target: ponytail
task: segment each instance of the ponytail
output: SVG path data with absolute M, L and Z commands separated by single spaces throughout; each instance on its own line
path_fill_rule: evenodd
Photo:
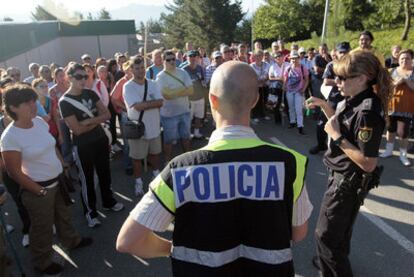
M 386 119 L 388 116 L 388 105 L 394 89 L 394 86 L 390 75 L 387 69 L 382 66 L 379 66 L 378 73 L 376 79 L 375 89 L 376 93 L 380 99 Z

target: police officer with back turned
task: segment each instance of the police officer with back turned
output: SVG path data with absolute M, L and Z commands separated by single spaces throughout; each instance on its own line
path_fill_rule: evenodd
M 306 235 L 308 222 L 312 209 L 304 182 L 307 158 L 291 149 L 261 141 L 249 126 L 251 110 L 258 100 L 258 81 L 254 70 L 247 64 L 241 62 L 229 61 L 218 68 L 213 75 L 210 88 L 209 99 L 213 117 L 217 128 L 212 134 L 207 146 L 197 150 L 183 154 L 173 159 L 150 185 L 150 190 L 135 207 L 122 227 L 117 240 L 117 250 L 148 258 L 152 257 L 171 256 L 173 276 L 294 276 L 291 246 L 291 241 L 301 241 Z M 172 242 L 158 236 L 154 232 L 164 231 L 174 219 L 175 223 Z
M 383 131 L 385 126 L 384 113 L 391 90 L 391 83 L 389 75 L 375 55 L 367 51 L 359 50 L 344 56 L 334 64 L 337 86 L 345 99 L 339 102 L 335 111 L 323 100 L 312 97 L 306 101 L 309 107 L 320 106 L 329 119 L 325 126 L 325 130 L 330 138 L 329 147 L 323 159 L 329 170 L 328 187 L 323 198 L 315 233 L 318 256 L 313 259 L 313 264 L 321 270 L 323 276 L 348 277 L 353 276 L 351 266 L 348 258 L 353 225 L 360 207 L 369 190 L 378 185 L 382 167 L 377 167 L 377 157 Z

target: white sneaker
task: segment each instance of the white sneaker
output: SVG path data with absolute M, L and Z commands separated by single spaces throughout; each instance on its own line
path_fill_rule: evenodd
M 393 155 L 392 151 L 387 151 L 387 150 L 385 151 L 379 155 L 381 158 L 387 158 L 393 156 Z
M 411 164 L 408 158 L 407 159 L 407 155 L 403 153 L 400 153 L 400 159 L 401 163 L 405 166 L 410 166 Z
M 124 207 L 125 206 L 121 203 L 119 202 L 118 201 L 115 205 L 110 208 L 103 207 L 103 210 L 111 210 L 115 212 L 121 211 Z
M 135 196 L 138 197 L 143 195 L 144 193 L 143 188 L 143 184 L 139 183 L 136 183 L 135 186 Z
M 259 123 L 260 120 L 257 118 L 253 118 L 253 122 L 258 123 Z
M 96 218 L 91 218 L 91 217 L 87 215 L 86 218 L 88 223 L 88 227 L 93 228 L 99 225 L 101 225 L 101 223 L 98 218 L 94 217 Z
M 29 236 L 28 234 L 24 234 L 22 240 L 22 246 L 26 248 L 27 247 L 29 246 Z
M 269 120 L 272 119 L 268 116 L 265 116 L 264 118 L 265 120 Z
M 10 225 L 11 224 L 6 224 L 6 229 L 7 233 L 12 233 L 14 230 L 15 229 L 14 226 Z

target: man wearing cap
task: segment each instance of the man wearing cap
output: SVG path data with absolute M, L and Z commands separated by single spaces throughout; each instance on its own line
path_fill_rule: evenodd
M 275 56 L 277 52 L 281 52 L 279 50 L 278 42 L 277 41 L 273 41 L 271 45 L 271 53 L 273 57 Z
M 322 77 L 323 79 L 323 84 L 321 90 L 325 89 L 325 90 L 329 89 L 330 90 L 327 101 L 330 106 L 335 110 L 338 103 L 343 100 L 343 96 L 340 93 L 335 81 L 336 76 L 333 70 L 333 66 L 334 62 L 332 61 L 326 65 L 326 68 Z M 317 145 L 311 148 L 309 151 L 310 154 L 316 154 L 327 149 L 327 135 L 324 129 L 325 124 L 327 120 L 325 115 L 321 114 L 318 121 L 317 126 L 317 133 L 316 131 L 317 139 Z M 337 45 L 336 50 L 336 54 L 339 59 L 346 54 L 350 52 L 351 48 L 349 42 L 342 42 Z
M 207 86 L 211 85 L 210 84 L 210 81 L 214 72 L 217 68 L 219 66 L 224 62 L 222 55 L 222 54 L 220 51 L 216 51 L 212 53 L 212 63 L 206 68 L 205 77 L 205 81 Z
M 91 64 L 92 64 L 92 60 L 90 55 L 88 54 L 83 54 L 81 57 L 82 63 Z
M 194 128 L 193 139 L 200 139 L 204 136 L 200 133 L 200 129 L 202 126 L 202 119 L 204 118 L 205 102 L 205 96 L 207 92 L 205 86 L 204 70 L 203 70 L 202 66 L 198 64 L 199 56 L 199 52 L 196 50 L 192 50 L 187 52 L 188 62 L 190 63 L 183 68 L 190 76 L 193 83 L 193 94 L 189 97 L 190 101 L 191 113 L 191 119 L 194 119 Z

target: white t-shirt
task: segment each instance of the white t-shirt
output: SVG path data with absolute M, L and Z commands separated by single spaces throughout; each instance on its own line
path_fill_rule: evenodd
M 160 110 L 161 116 L 167 117 L 171 117 L 179 115 L 190 112 L 189 100 L 188 96 L 183 96 L 172 100 L 168 100 L 164 99 L 163 105 Z M 171 89 L 183 88 L 183 84 L 174 78 L 170 76 L 164 70 L 158 74 L 156 81 L 161 91 L 164 87 Z M 186 87 L 189 87 L 193 85 L 191 78 L 188 73 L 184 70 L 180 68 L 176 68 L 175 73 L 170 73 L 172 74 L 183 82 Z
M 269 75 L 278 78 L 282 78 L 283 80 L 284 72 L 290 65 L 291 64 L 287 62 L 283 62 L 280 66 L 275 62 L 270 67 L 269 71 Z M 276 82 L 270 82 L 270 87 L 275 88 L 276 86 Z
M 109 104 L 109 96 L 107 88 L 103 81 L 99 80 L 94 80 L 92 90 L 95 91 L 106 108 Z
M 134 104 L 142 102 L 144 97 L 145 87 L 146 86 L 136 83 L 133 79 L 124 84 L 123 93 L 124 100 L 127 110 L 128 118 L 132 120 L 138 120 L 141 112 L 133 108 L 131 108 Z M 145 126 L 145 131 L 144 138 L 147 139 L 157 138 L 160 134 L 160 113 L 159 108 L 152 109 L 145 110 L 143 117 L 143 122 Z M 151 80 L 147 80 L 148 84 L 148 89 L 146 101 L 156 100 L 163 99 L 160 90 L 158 86 L 155 82 Z
M 6 128 L 1 137 L 0 144 L 0 148 L 1 152 L 8 151 L 16 151 L 21 152 L 22 158 L 22 172 L 31 178 L 33 181 L 38 182 L 50 180 L 57 177 L 63 170 L 62 165 L 56 154 L 55 144 L 56 144 L 55 140 L 49 132 L 49 126 L 42 118 L 37 117 L 32 120 L 33 125 L 30 129 L 25 129 L 14 126 L 12 123 Z

